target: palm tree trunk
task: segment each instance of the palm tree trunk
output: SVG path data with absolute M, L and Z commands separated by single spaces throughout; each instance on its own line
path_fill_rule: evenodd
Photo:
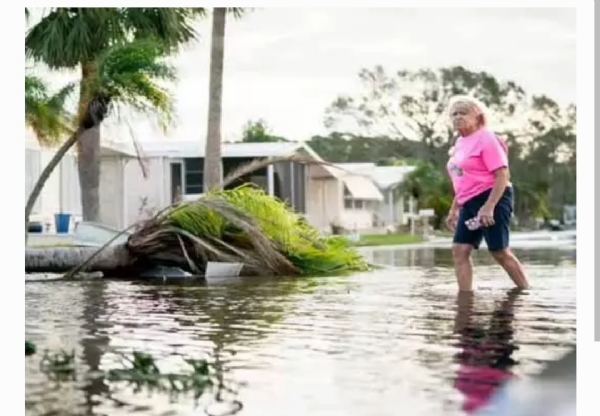
M 61 161 L 64 156 L 73 145 L 77 142 L 79 135 L 84 131 L 80 127 L 68 140 L 64 142 L 44 169 L 39 177 L 28 198 L 25 209 L 25 242 L 27 242 L 29 219 L 33 208 L 46 182 L 49 178 L 56 167 Z
M 81 264 L 98 251 L 98 247 L 56 247 L 52 248 L 28 248 L 25 252 L 25 273 L 60 273 L 69 271 Z M 127 267 L 133 263 L 133 259 L 125 244 L 107 247 L 92 260 L 86 267 L 86 271 L 114 272 Z
M 78 171 L 81 193 L 81 199 L 82 217 L 83 221 L 99 222 L 100 218 L 100 197 L 99 193 L 100 179 L 100 126 L 82 132 L 82 138 L 77 141 L 77 155 Z
M 209 90 L 209 105 L 206 142 L 204 165 L 204 192 L 214 188 L 220 188 L 222 183 L 221 137 L 222 99 L 224 58 L 224 42 L 226 19 L 226 8 L 215 8 L 213 12 Z
M 81 197 L 82 217 L 83 221 L 99 222 L 100 216 L 100 198 L 99 194 L 100 176 L 100 127 L 96 126 L 82 133 L 85 137 L 77 142 L 78 166 L 78 170 L 81 193 Z M 93 75 L 94 67 L 93 63 L 82 63 L 81 68 L 81 82 L 78 120 L 83 120 L 87 111 L 89 101 L 93 94 L 90 88 L 90 80 Z

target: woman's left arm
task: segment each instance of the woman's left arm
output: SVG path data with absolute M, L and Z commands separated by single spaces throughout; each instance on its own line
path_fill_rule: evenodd
M 494 208 L 502 196 L 508 185 L 509 181 L 509 172 L 508 167 L 502 167 L 494 170 L 495 180 L 494 185 L 487 200 L 485 204 L 490 208 Z
M 490 132 L 490 136 L 486 138 L 483 144 L 481 156 L 486 167 L 489 171 L 494 173 L 495 177 L 494 185 L 488 198 L 485 205 L 489 208 L 494 208 L 502 196 L 509 183 L 509 179 L 508 158 L 506 150 L 502 146 L 498 138 L 496 137 Z

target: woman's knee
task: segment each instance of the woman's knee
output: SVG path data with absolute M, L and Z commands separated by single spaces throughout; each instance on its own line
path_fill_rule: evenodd
M 461 263 L 470 261 L 470 256 L 473 248 L 471 245 L 465 244 L 459 244 L 455 243 L 452 247 L 452 253 L 453 259 L 455 263 Z
M 503 264 L 507 261 L 512 259 L 513 255 L 509 248 L 503 248 L 505 249 L 493 250 L 495 251 L 490 251 L 490 253 L 493 257 L 499 264 Z

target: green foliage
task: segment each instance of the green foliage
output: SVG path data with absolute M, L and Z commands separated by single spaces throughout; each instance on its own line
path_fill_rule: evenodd
M 145 113 L 156 113 L 163 118 L 165 124 L 170 123 L 173 112 L 171 93 L 161 85 L 161 81 L 175 81 L 177 78 L 175 69 L 163 60 L 167 51 L 162 43 L 155 39 L 148 38 L 114 46 L 104 51 L 97 58 L 97 69 L 94 73 L 95 77 L 91 81 L 92 87 L 96 94 L 110 96 L 112 101 L 129 106 L 138 111 Z
M 522 88 L 512 82 L 500 82 L 487 72 L 474 72 L 460 66 L 436 69 L 422 69 L 414 71 L 401 70 L 394 73 L 386 72 L 382 66 L 376 66 L 373 70 L 363 69 L 359 72 L 359 79 L 363 87 L 362 92 L 356 96 L 340 95 L 326 111 L 325 124 L 330 129 L 353 121 L 359 134 L 365 136 L 384 136 L 396 139 L 406 138 L 421 141 L 431 147 L 449 145 L 455 135 L 445 116 L 446 106 L 451 96 L 458 94 L 469 94 L 478 98 L 496 112 L 509 116 L 514 114 L 524 96 Z M 421 159 L 433 160 L 429 152 L 423 152 Z
M 261 119 L 256 121 L 250 121 L 245 125 L 242 137 L 242 141 L 247 143 L 270 142 L 282 142 L 287 141 L 285 138 L 273 135 L 264 120 Z
M 453 200 L 450 180 L 445 172 L 429 162 L 421 162 L 416 165 L 416 169 L 407 175 L 402 185 L 403 190 L 416 198 L 420 207 L 426 207 L 435 210 L 434 228 L 439 229 L 445 216 L 448 212 Z
M 30 75 L 25 75 L 25 123 L 33 130 L 41 145 L 50 146 L 58 143 L 65 135 L 70 133 L 72 129 L 72 123 L 71 116 L 65 109 L 65 103 L 74 90 L 74 84 L 69 84 L 53 94 L 50 93 L 47 86 L 41 78 Z
M 179 373 L 168 373 L 161 371 L 156 360 L 152 355 L 134 350 L 131 356 L 119 353 L 123 366 L 107 370 L 94 370 L 81 374 L 74 351 L 59 350 L 54 352 L 46 351 L 40 361 L 40 369 L 49 379 L 58 383 L 79 379 L 83 379 L 88 381 L 95 380 L 111 384 L 114 388 L 125 387 L 132 388 L 134 393 L 145 391 L 149 393 L 167 393 L 173 401 L 183 395 L 192 395 L 196 400 L 207 393 L 212 393 L 219 397 L 225 393 L 236 394 L 235 383 L 229 382 L 225 386 L 222 371 L 216 360 L 198 359 L 189 358 L 184 360 L 188 368 Z
M 360 240 L 353 244 L 356 246 L 386 246 L 410 244 L 419 243 L 423 241 L 422 237 L 418 235 L 414 235 L 406 233 L 392 233 L 388 234 L 382 234 L 360 235 Z
M 33 342 L 25 340 L 25 356 L 29 356 L 35 354 L 36 350 L 37 350 L 36 346 Z
M 368 265 L 344 237 L 324 237 L 283 202 L 268 195 L 262 190 L 249 184 L 232 190 L 211 191 L 197 201 L 184 203 L 167 212 L 160 218 L 158 228 L 175 232 L 186 237 L 195 243 L 193 249 L 187 250 L 187 255 L 199 270 L 202 266 L 200 262 L 209 260 L 218 261 L 238 261 L 244 263 L 249 271 L 259 273 L 318 275 L 340 273 L 367 269 Z M 148 240 L 141 243 L 134 238 L 132 242 L 134 250 L 138 250 L 141 245 L 145 251 L 149 245 Z M 139 233 L 143 236 L 148 235 L 148 231 L 143 229 Z M 151 252 L 155 252 L 159 248 L 153 247 Z
M 127 105 L 145 113 L 158 113 L 164 125 L 171 121 L 172 109 L 171 94 L 161 85 L 160 81 L 174 81 L 175 70 L 164 62 L 164 58 L 173 52 L 184 43 L 198 39 L 193 24 L 196 19 L 206 15 L 205 9 L 199 8 L 50 8 L 45 16 L 28 30 L 25 39 L 25 49 L 27 58 L 43 63 L 53 69 L 70 69 L 81 67 L 82 75 L 80 94 L 79 123 L 88 124 L 90 119 L 100 120 L 104 117 L 96 117 L 92 114 L 81 114 L 82 110 L 90 112 L 88 102 L 100 102 L 104 107 L 108 104 Z
M 249 185 L 245 185 L 232 191 L 223 191 L 219 192 L 231 205 L 248 213 L 257 221 L 261 230 L 270 240 L 274 241 L 286 257 L 306 275 L 337 273 L 361 268 L 365 265 L 360 256 L 350 248 L 350 245 L 344 237 L 325 238 L 315 229 L 283 202 L 272 197 L 262 190 Z
M 53 69 L 75 68 L 84 62 L 94 61 L 101 52 L 113 46 L 129 42 L 135 39 L 158 38 L 169 50 L 173 50 L 182 44 L 198 39 L 193 24 L 196 19 L 206 15 L 205 9 L 201 8 L 50 8 L 47 14 L 28 31 L 25 38 L 26 57 L 44 63 Z

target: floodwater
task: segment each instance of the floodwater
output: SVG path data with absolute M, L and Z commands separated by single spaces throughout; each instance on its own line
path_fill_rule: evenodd
M 547 362 L 558 358 L 576 344 L 575 249 L 515 250 L 525 264 L 534 288 L 523 294 L 508 293 L 511 283 L 483 251 L 475 257 L 477 290 L 473 297 L 457 296 L 448 249 L 365 250 L 365 255 L 374 263 L 396 267 L 347 277 L 274 280 L 238 279 L 204 286 L 166 282 L 145 283 L 106 281 L 70 282 L 26 282 L 26 338 L 38 344 L 38 354 L 26 358 L 26 415 L 224 415 L 261 416 L 265 415 L 312 416 L 462 415 L 471 410 L 493 386 L 488 380 L 537 374 Z M 208 358 L 217 387 L 208 390 L 196 401 L 189 395 L 172 399 L 168 394 L 149 391 L 142 386 L 138 392 L 128 384 L 87 377 L 90 371 L 123 368 L 120 356 L 134 350 L 152 354 L 162 372 L 183 372 L 185 358 Z M 43 349 L 54 351 L 61 349 L 76 351 L 75 376 L 71 379 L 57 379 L 39 367 Z M 489 375 L 478 378 L 473 368 L 485 368 Z

